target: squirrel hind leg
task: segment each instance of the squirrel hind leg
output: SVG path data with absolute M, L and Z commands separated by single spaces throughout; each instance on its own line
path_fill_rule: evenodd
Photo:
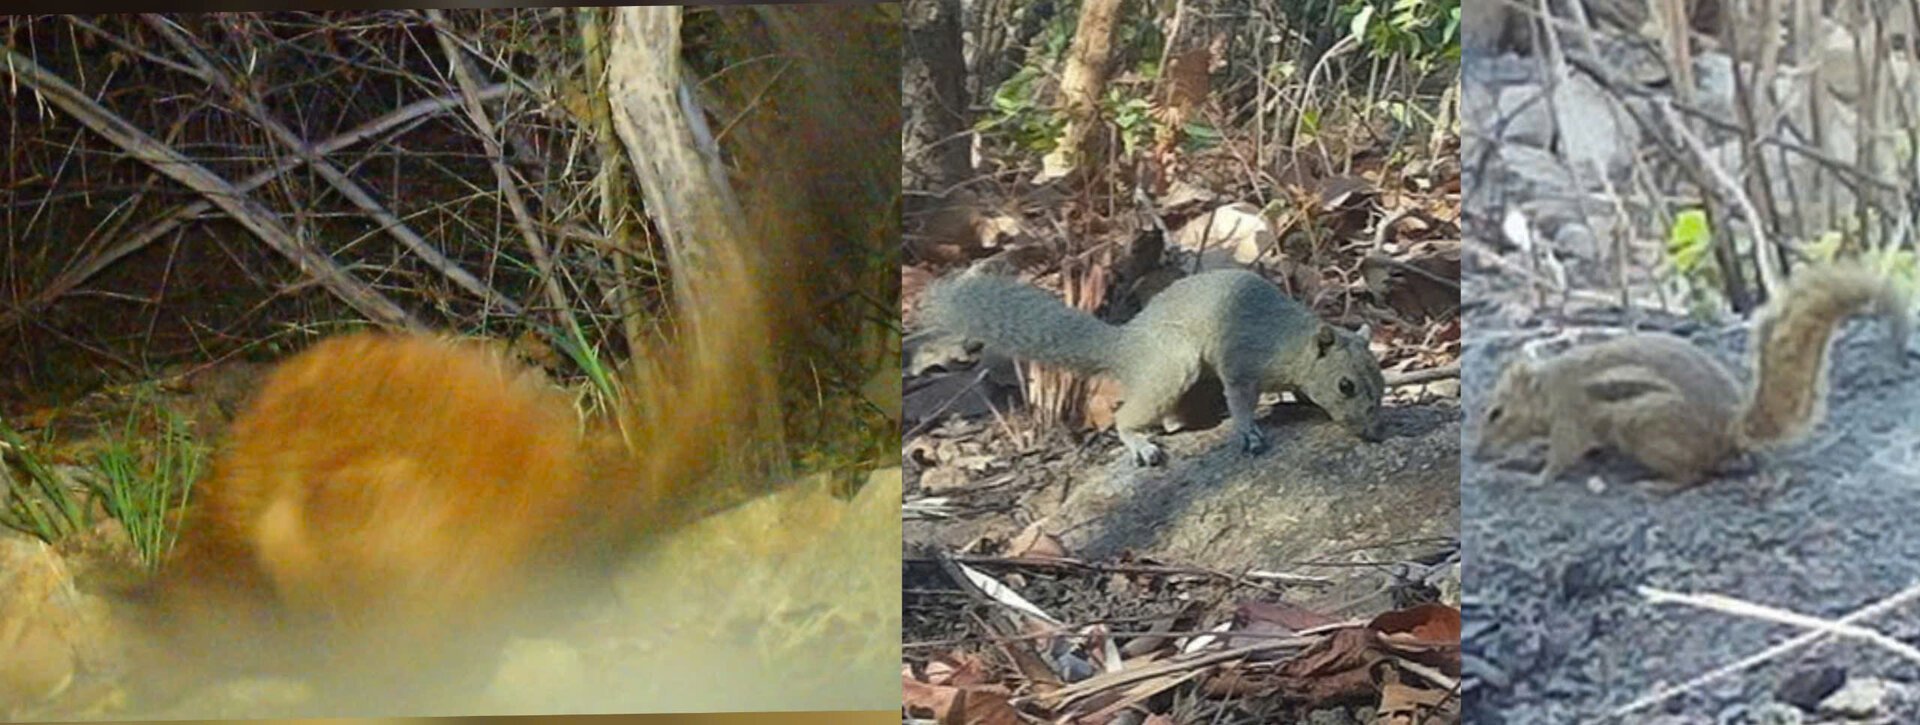
M 1711 477 L 1736 452 L 1731 437 L 1724 434 L 1723 416 L 1677 401 L 1674 405 L 1657 407 L 1619 427 L 1617 447 L 1630 458 L 1654 472 L 1666 481 L 1683 488 L 1698 485 Z
M 1151 434 L 1177 406 L 1180 399 L 1201 375 L 1198 361 L 1193 361 L 1183 369 L 1170 369 L 1166 366 L 1147 366 L 1136 374 L 1127 375 L 1121 381 L 1124 400 L 1115 412 L 1114 423 L 1120 439 L 1132 455 L 1137 466 L 1157 466 L 1166 462 L 1167 456 L 1163 449 L 1151 439 Z

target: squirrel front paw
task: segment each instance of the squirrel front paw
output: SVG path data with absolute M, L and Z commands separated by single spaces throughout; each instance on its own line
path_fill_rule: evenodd
M 1166 463 L 1167 457 L 1164 451 L 1158 444 L 1148 442 L 1140 445 L 1132 450 L 1132 454 L 1135 465 L 1141 467 L 1157 467 Z
M 1265 452 L 1269 445 L 1268 437 L 1257 427 L 1252 427 L 1240 431 L 1241 445 L 1244 453 L 1252 455 Z

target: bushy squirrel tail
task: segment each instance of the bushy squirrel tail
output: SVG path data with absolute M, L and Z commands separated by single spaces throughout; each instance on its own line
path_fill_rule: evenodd
M 1045 291 L 1008 277 L 969 271 L 940 280 L 928 288 L 921 310 L 921 318 L 929 327 L 979 343 L 1012 357 L 1059 366 L 1085 374 L 1113 371 L 1116 356 L 1121 355 L 1121 329 L 1071 307 Z
M 1834 332 L 1844 320 L 1863 311 L 1886 318 L 1895 352 L 1903 362 L 1911 321 L 1907 295 L 1893 279 L 1857 263 L 1843 262 L 1804 268 L 1761 314 L 1752 343 L 1755 362 L 1752 387 L 1746 408 L 1737 422 L 1736 436 L 1748 446 L 1772 446 L 1796 440 L 1825 418 L 1829 347 Z
M 750 43 L 763 31 L 782 53 L 804 60 L 778 70 L 735 73 L 738 91 L 777 79 L 787 91 L 779 100 L 782 114 L 757 114 L 732 129 L 735 164 L 749 170 L 735 181 L 742 211 L 727 239 L 702 239 L 701 270 L 688 272 L 686 305 L 677 310 L 677 336 L 636 354 L 619 416 L 626 458 L 604 438 L 596 443 L 598 463 L 627 469 L 636 485 L 609 507 L 615 539 L 648 538 L 767 493 L 785 478 L 782 380 L 815 361 L 799 361 L 795 352 L 816 349 L 819 325 L 830 324 L 820 301 L 842 293 L 862 271 L 848 250 L 885 249 L 897 243 L 900 193 L 897 78 L 871 72 L 899 52 L 898 39 L 873 31 L 885 21 L 882 13 L 847 13 L 844 8 L 795 6 L 764 10 L 753 16 L 768 29 L 740 36 Z M 891 120 L 891 124 L 852 133 L 848 117 Z M 883 266 L 881 280 L 898 284 L 896 262 Z M 850 35 L 859 41 L 829 40 Z

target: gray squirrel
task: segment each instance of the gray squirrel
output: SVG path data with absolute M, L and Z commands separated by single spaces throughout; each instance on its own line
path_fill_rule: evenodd
M 1176 281 L 1152 299 L 1138 315 L 1124 325 L 1112 325 L 1067 305 L 1047 292 L 1008 277 L 968 271 L 935 282 L 927 291 L 921 314 L 930 327 L 977 342 L 1011 356 L 1086 373 L 1112 376 L 1120 383 L 1124 400 L 1114 416 L 1118 435 L 1138 466 L 1163 465 L 1167 455 L 1149 436 L 1204 374 L 1216 375 L 1224 389 L 1229 419 L 1245 453 L 1262 453 L 1269 443 L 1254 419 L 1259 395 L 1264 392 L 1291 392 L 1327 412 L 1332 419 L 1363 440 L 1381 439 L 1380 408 L 1386 384 L 1363 327 L 1358 333 L 1332 326 L 1252 271 L 1234 269 L 1200 273 Z

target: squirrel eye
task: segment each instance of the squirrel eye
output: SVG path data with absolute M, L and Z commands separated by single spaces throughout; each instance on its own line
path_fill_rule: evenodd
M 1339 384 L 1339 389 L 1343 396 L 1352 398 L 1355 394 L 1355 386 L 1351 380 L 1343 378 Z
M 1501 417 L 1503 410 L 1504 409 L 1496 407 L 1496 408 L 1491 409 L 1487 415 L 1487 421 L 1490 423 L 1497 422 Z

